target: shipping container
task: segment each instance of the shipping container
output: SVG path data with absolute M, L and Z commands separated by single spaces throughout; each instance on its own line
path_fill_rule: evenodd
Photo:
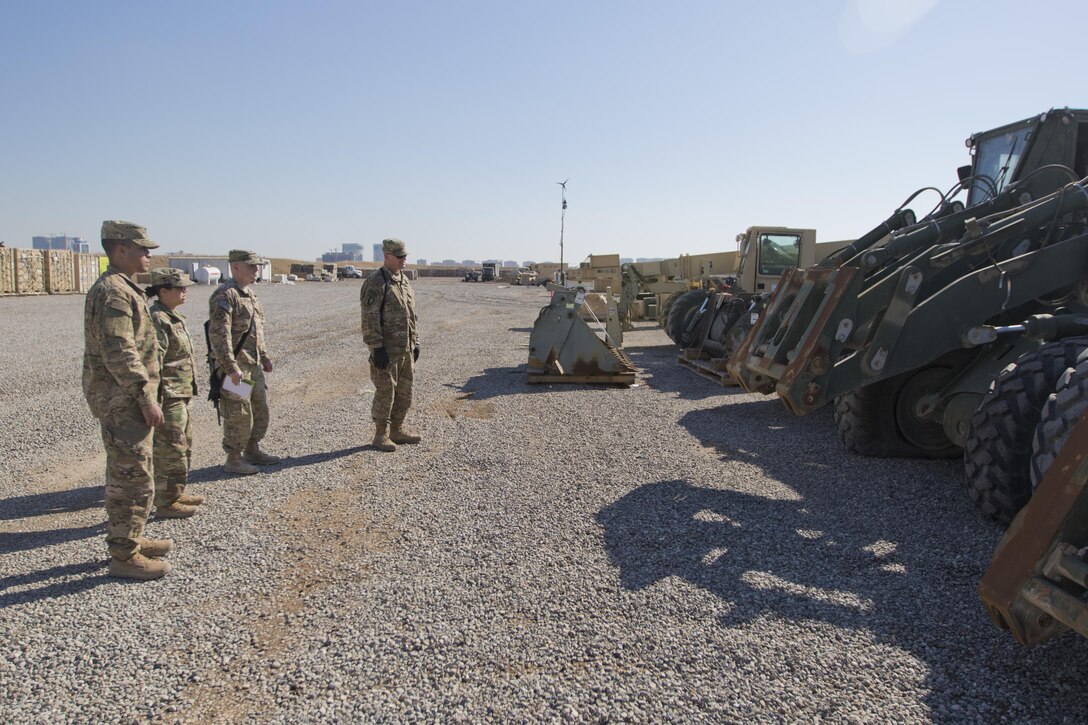
M 16 293 L 15 263 L 15 257 L 16 249 L 12 248 L 0 248 L 0 295 L 12 295 Z
M 45 252 L 39 250 L 15 249 L 15 272 L 17 293 L 21 295 L 40 294 L 45 294 L 44 267 Z
M 99 263 L 100 255 L 86 254 L 76 254 L 73 258 L 73 266 L 76 277 L 76 291 L 84 294 L 88 292 L 91 287 L 100 276 Z
M 61 294 L 76 292 L 76 278 L 72 252 L 65 250 L 49 250 L 44 253 L 44 283 L 46 291 L 51 294 Z

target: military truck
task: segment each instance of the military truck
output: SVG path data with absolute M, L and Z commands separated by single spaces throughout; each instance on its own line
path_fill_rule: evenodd
M 494 281 L 498 279 L 497 267 L 497 263 L 493 262 L 484 262 L 482 265 L 480 281 L 485 282 Z
M 982 512 L 1007 523 L 1031 495 L 1031 442 L 1043 420 L 1044 405 L 1058 380 L 1088 345 L 1088 198 L 1088 111 L 1059 109 L 971 136 L 967 141 L 973 163 L 958 170 L 959 179 L 919 222 L 907 207 L 919 194 L 914 194 L 873 230 L 811 269 L 786 272 L 759 320 L 728 363 L 728 371 L 750 392 L 777 393 L 789 409 L 800 416 L 833 402 L 839 436 L 849 450 L 871 456 L 964 457 L 969 491 Z

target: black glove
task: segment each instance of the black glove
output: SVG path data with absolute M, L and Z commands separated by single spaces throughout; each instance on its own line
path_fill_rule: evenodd
M 419 358 L 420 354 L 420 348 L 421 347 L 417 346 L 413 348 L 413 362 L 417 362 Z
M 375 350 L 372 354 L 372 364 L 377 368 L 382 370 L 386 369 L 389 363 L 389 357 L 387 352 L 384 347 L 382 347 Z

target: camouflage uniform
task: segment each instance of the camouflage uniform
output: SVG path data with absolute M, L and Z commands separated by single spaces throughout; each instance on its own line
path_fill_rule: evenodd
M 373 273 L 363 284 L 360 294 L 363 339 L 370 351 L 370 373 L 375 390 L 372 406 L 372 418 L 377 426 L 390 425 L 395 429 L 401 426 L 411 406 L 414 369 L 413 351 L 419 346 L 416 314 L 412 289 L 404 275 L 399 273 L 393 274 L 384 266 Z M 389 358 L 388 364 L 383 370 L 374 365 L 374 352 L 383 347 Z M 386 240 L 383 244 L 389 252 L 391 247 L 401 253 L 405 247 L 399 240 Z
M 168 507 L 180 498 L 184 491 L 191 462 L 192 430 L 189 409 L 190 400 L 197 392 L 195 377 L 196 368 L 192 345 L 183 315 L 157 301 L 150 308 L 157 335 L 161 375 L 163 424 L 154 432 L 155 507 Z
M 229 454 L 242 454 L 248 446 L 254 446 L 262 440 L 267 431 L 269 423 L 269 408 L 265 378 L 261 363 L 269 358 L 265 345 L 262 306 L 251 288 L 242 289 L 233 279 L 221 284 L 209 299 L 209 336 L 217 371 L 227 377 L 233 372 L 240 372 L 243 377 L 253 382 L 254 387 L 248 401 L 224 389 L 220 402 L 220 410 L 223 420 L 223 448 Z M 236 358 L 234 348 L 248 329 L 249 333 Z
M 105 504 L 108 519 L 106 540 L 111 555 L 118 560 L 127 560 L 140 551 L 140 542 L 151 506 L 153 491 L 152 428 L 146 424 L 142 410 L 158 403 L 160 370 L 157 339 L 144 292 L 125 274 L 111 264 L 87 293 L 84 318 L 85 350 L 82 375 L 83 390 L 91 412 L 100 422 L 106 455 Z M 107 222 L 103 227 L 103 239 L 122 238 L 106 234 L 122 234 L 109 225 L 122 223 Z M 159 246 L 147 240 L 142 228 L 128 225 L 140 230 L 146 249 Z

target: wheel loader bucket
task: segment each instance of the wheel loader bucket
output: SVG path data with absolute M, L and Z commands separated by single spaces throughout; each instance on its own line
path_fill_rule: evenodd
M 1088 588 L 1088 500 L 1088 417 L 1083 417 L 1071 430 L 1068 438 L 1029 501 L 1013 521 L 995 551 L 993 558 L 978 587 L 979 594 L 992 620 L 999 626 L 1010 631 L 1020 644 L 1033 645 L 1070 629 L 1088 638 L 1088 604 L 1085 599 Z
M 631 385 L 634 381 L 636 369 L 607 331 L 602 330 L 603 339 L 581 317 L 579 312 L 584 300 L 585 292 L 564 287 L 548 287 L 553 291 L 550 303 L 540 311 L 530 335 L 528 370 L 528 383 L 575 383 Z M 610 318 L 615 304 L 610 304 Z

